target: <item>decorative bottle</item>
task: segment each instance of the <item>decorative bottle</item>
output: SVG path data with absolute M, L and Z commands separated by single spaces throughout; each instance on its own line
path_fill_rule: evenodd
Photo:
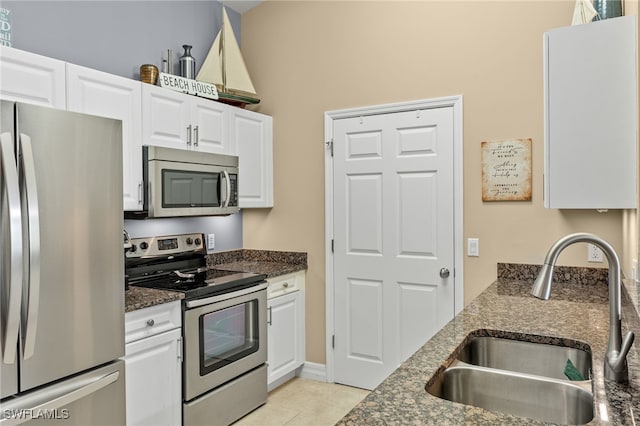
M 184 54 L 179 58 L 180 72 L 180 76 L 190 79 L 195 79 L 195 59 L 191 55 L 191 51 L 192 45 L 183 45 L 184 50 Z

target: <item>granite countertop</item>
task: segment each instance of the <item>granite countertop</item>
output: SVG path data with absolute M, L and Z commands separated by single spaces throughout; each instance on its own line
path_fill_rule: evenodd
M 210 269 L 218 269 L 236 271 L 250 272 L 264 274 L 269 278 L 307 269 L 307 253 L 296 252 L 276 251 L 245 249 L 221 252 L 215 252 L 207 256 L 207 267 Z
M 213 253 L 207 255 L 206 260 L 208 269 L 220 269 L 234 271 L 253 272 L 267 275 L 267 278 L 283 275 L 289 273 L 307 269 L 307 253 L 297 252 L 240 249 Z M 183 299 L 184 295 L 179 292 L 160 290 L 131 286 L 125 293 L 125 312 L 130 312 L 135 310 L 173 301 Z
M 603 363 L 608 341 L 609 316 L 608 289 L 606 282 L 606 269 L 584 276 L 579 270 L 576 276 L 571 274 L 572 268 L 557 268 L 550 300 L 544 301 L 531 296 L 530 290 L 537 271 L 535 266 L 527 265 L 531 270 L 514 273 L 514 264 L 498 265 L 498 279 L 385 380 L 337 424 L 344 425 L 404 425 L 409 424 L 450 425 L 471 424 L 484 425 L 507 424 L 511 425 L 542 424 L 532 420 L 447 401 L 428 394 L 424 388 L 439 369 L 446 367 L 453 361 L 451 355 L 470 333 L 513 336 L 524 333 L 539 342 L 568 343 L 567 339 L 586 343 L 591 349 L 593 361 L 594 419 L 588 424 L 599 425 L 631 425 L 640 421 L 640 341 L 636 340 L 627 358 L 629 366 L 629 384 L 619 384 L 603 379 Z M 622 334 L 629 330 L 640 330 L 637 312 L 625 289 L 623 293 Z M 572 282 L 562 282 L 566 278 Z
M 167 291 L 163 290 L 131 286 L 125 292 L 125 313 L 161 304 L 183 299 L 184 295 L 179 292 Z

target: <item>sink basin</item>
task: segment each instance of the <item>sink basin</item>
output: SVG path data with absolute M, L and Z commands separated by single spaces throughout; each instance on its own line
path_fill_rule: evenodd
M 591 362 L 592 358 L 590 352 L 572 347 L 561 346 L 495 337 L 477 336 L 471 338 L 463 348 L 457 358 L 461 361 L 474 365 L 530 374 L 563 380 L 567 379 L 564 373 L 566 362 L 569 358 L 585 379 L 590 379 Z
M 547 378 L 508 371 L 463 364 L 454 362 L 452 366 L 443 371 L 426 391 L 433 395 L 451 401 L 475 406 L 490 410 L 557 424 L 583 424 L 593 419 L 593 399 L 590 381 L 574 382 Z

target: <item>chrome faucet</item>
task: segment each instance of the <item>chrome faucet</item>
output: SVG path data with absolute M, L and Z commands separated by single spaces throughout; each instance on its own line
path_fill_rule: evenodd
M 621 271 L 619 257 L 611 245 L 606 241 L 595 235 L 587 233 L 574 233 L 566 236 L 555 242 L 548 252 L 543 265 L 532 287 L 531 294 L 536 297 L 547 300 L 550 296 L 553 273 L 556 261 L 561 251 L 568 246 L 574 243 L 583 242 L 591 243 L 601 248 L 607 258 L 609 266 L 609 303 L 610 317 L 608 346 L 604 363 L 604 375 L 606 379 L 613 380 L 619 383 L 628 383 L 628 369 L 626 357 L 634 340 L 634 333 L 630 331 L 626 334 L 623 342 L 621 332 Z

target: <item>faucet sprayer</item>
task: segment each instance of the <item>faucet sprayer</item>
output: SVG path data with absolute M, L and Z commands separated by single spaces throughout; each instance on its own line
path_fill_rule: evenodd
M 628 370 L 626 357 L 634 340 L 634 333 L 630 331 L 626 334 L 623 342 L 621 334 L 621 271 L 619 257 L 611 245 L 606 241 L 595 235 L 587 233 L 574 233 L 566 236 L 555 242 L 548 252 L 543 265 L 532 287 L 531 294 L 538 298 L 546 300 L 550 297 L 553 274 L 556 261 L 561 251 L 569 245 L 580 242 L 585 242 L 594 244 L 602 250 L 607 258 L 609 266 L 609 304 L 610 316 L 608 348 L 605 356 L 604 369 L 604 378 L 625 384 L 628 380 Z

